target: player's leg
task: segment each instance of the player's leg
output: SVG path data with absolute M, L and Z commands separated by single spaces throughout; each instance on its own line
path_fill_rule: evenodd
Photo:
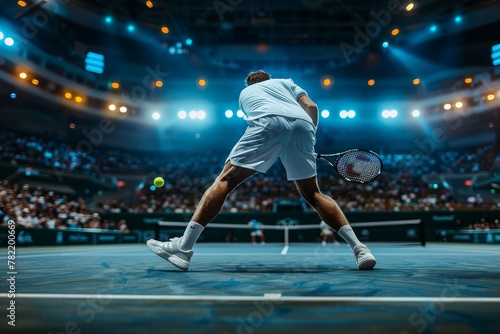
M 359 241 L 339 206 L 333 199 L 320 192 L 317 182 L 316 176 L 306 179 L 294 181 L 300 193 L 303 197 L 318 213 L 321 219 L 335 230 L 349 245 L 355 254 L 359 269 L 372 269 L 376 262 L 376 260 L 366 246 Z
M 259 235 L 261 240 L 261 244 L 265 244 L 265 237 L 263 232 L 261 230 Z
M 231 162 L 227 162 L 225 165 L 223 170 L 210 187 L 205 192 L 201 199 L 191 220 L 196 222 L 205 227 L 210 221 L 214 219 L 221 209 L 229 193 L 242 182 L 257 172 L 250 169 L 232 165 Z
M 213 219 L 220 211 L 228 194 L 237 186 L 246 179 L 256 173 L 254 170 L 235 166 L 227 162 L 219 176 L 215 180 L 211 186 L 206 190 L 193 216 L 181 238 L 174 238 L 167 242 L 163 242 L 152 239 L 147 242 L 148 247 L 154 252 L 168 261 L 180 269 L 185 270 L 189 269 L 190 260 L 193 254 L 192 249 L 202 232 L 205 225 Z

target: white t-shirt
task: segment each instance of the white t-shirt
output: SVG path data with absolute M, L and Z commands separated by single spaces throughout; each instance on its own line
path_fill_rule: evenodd
M 242 90 L 239 97 L 239 104 L 241 109 L 245 114 L 244 120 L 251 120 L 270 115 L 278 115 L 306 120 L 313 123 L 309 115 L 305 112 L 297 101 L 300 96 L 307 95 L 306 91 L 294 83 L 292 79 L 271 79 L 250 85 Z

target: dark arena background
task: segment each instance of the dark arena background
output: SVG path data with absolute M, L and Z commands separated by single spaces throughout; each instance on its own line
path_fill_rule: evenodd
M 500 333 L 500 33 L 500 1 L 491 0 L 286 0 L 23 0 L 2 0 L 0 6 L 0 332 L 5 333 L 394 333 Z M 274 78 L 292 78 L 318 104 L 320 115 L 315 151 L 330 154 L 358 147 L 379 153 L 384 171 L 375 181 L 362 185 L 344 181 L 330 166 L 318 160 L 318 181 L 322 191 L 337 201 L 361 241 L 370 247 L 378 262 L 373 271 L 359 271 L 350 248 L 337 234 L 338 243 L 322 239 L 319 216 L 301 198 L 278 160 L 267 173 L 253 176 L 231 193 L 218 216 L 204 231 L 194 249 L 190 270 L 184 273 L 151 252 L 144 243 L 155 236 L 163 240 L 181 235 L 202 195 L 221 170 L 229 152 L 247 127 L 237 100 L 248 72 L 263 69 Z M 251 243 L 249 220 L 262 222 L 266 243 Z M 152 182 L 161 176 L 166 184 L 158 189 Z

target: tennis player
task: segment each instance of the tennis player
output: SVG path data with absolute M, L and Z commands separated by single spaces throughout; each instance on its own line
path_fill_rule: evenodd
M 336 239 L 333 231 L 331 227 L 323 221 L 320 222 L 320 227 L 322 239 L 322 246 L 326 246 L 328 239 L 332 239 L 331 240 L 335 246 L 339 246 L 340 244 Z
M 173 238 L 165 242 L 151 239 L 146 243 L 152 251 L 182 270 L 188 270 L 193 253 L 192 249 L 206 225 L 219 213 L 229 193 L 246 179 L 258 172 L 265 173 L 279 157 L 285 168 L 287 179 L 295 182 L 299 192 L 303 197 L 317 212 L 322 220 L 335 230 L 347 243 L 352 250 L 359 269 L 371 269 L 376 265 L 376 260 L 367 247 L 359 241 L 340 208 L 333 199 L 321 193 L 317 182 L 316 171 L 315 135 L 318 123 L 318 107 L 308 96 L 306 91 L 297 85 L 290 79 L 271 79 L 269 74 L 263 71 L 249 73 L 246 79 L 246 86 L 241 92 L 239 98 L 240 109 L 244 112 L 248 127 L 229 155 L 221 172 L 210 187 L 204 193 L 182 237 Z
M 253 244 L 256 244 L 256 238 L 259 237 L 261 241 L 261 244 L 265 244 L 265 239 L 264 234 L 262 230 L 262 223 L 256 220 L 256 219 L 252 219 L 248 222 L 248 226 L 249 224 L 251 230 L 250 234 L 251 236 L 251 240 Z

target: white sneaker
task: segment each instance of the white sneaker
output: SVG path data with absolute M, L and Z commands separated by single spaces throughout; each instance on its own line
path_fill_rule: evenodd
M 358 265 L 358 268 L 362 270 L 368 270 L 373 269 L 376 263 L 376 259 L 375 258 L 372 254 L 371 252 L 365 245 L 361 244 L 354 247 L 354 254 L 356 258 L 356 261 Z
M 340 243 L 338 241 L 334 241 L 334 245 L 338 247 L 339 245 L 340 247 Z
M 147 246 L 156 254 L 160 256 L 165 259 L 178 268 L 185 271 L 189 270 L 190 264 L 190 260 L 193 254 L 193 250 L 185 251 L 179 248 L 180 238 L 176 237 L 177 238 L 171 238 L 168 242 L 163 242 L 153 239 L 147 240 Z
M 321 245 L 324 246 L 326 246 L 326 241 L 322 241 Z

